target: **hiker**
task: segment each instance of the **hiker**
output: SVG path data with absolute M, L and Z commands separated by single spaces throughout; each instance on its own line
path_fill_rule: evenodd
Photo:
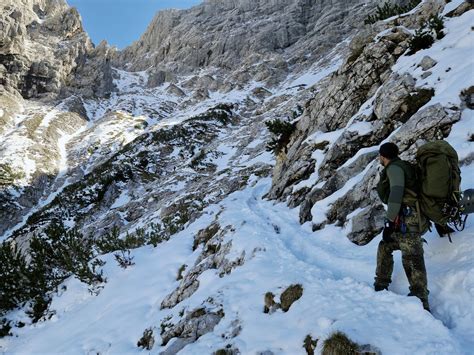
M 388 205 L 382 239 L 378 245 L 376 274 L 374 286 L 375 291 L 387 290 L 390 283 L 393 270 L 393 251 L 401 249 L 403 266 L 410 285 L 410 291 L 409 296 L 417 296 L 421 301 L 425 310 L 429 310 L 427 279 L 423 253 L 423 242 L 422 235 L 429 229 L 429 221 L 416 209 L 416 198 L 410 197 L 416 194 L 416 172 L 412 165 L 398 158 L 399 151 L 397 146 L 393 143 L 384 143 L 379 150 L 379 159 L 384 168 L 380 176 L 380 180 L 377 186 L 377 191 L 382 201 Z

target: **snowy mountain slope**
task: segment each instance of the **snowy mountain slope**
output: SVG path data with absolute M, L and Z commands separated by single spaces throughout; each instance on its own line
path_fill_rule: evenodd
M 221 199 L 227 192 L 243 186 L 251 171 L 260 170 L 260 174 L 267 175 L 271 168 L 272 155 L 264 150 L 268 134 L 263 122 L 271 118 L 284 118 L 293 116 L 317 87 L 312 87 L 338 66 L 332 64 L 328 67 L 313 68 L 315 75 L 290 75 L 282 86 L 275 88 L 267 88 L 260 82 L 253 82 L 227 92 L 209 91 L 208 97 L 196 97 L 197 90 L 187 84 L 209 76 L 211 68 L 194 75 L 180 77 L 176 84 L 165 83 L 155 87 L 147 87 L 148 76 L 146 72 L 130 72 L 114 69 L 115 85 L 119 91 L 112 93 L 110 97 L 95 100 L 72 97 L 62 105 L 66 107 L 81 106 L 80 112 L 86 112 L 90 122 L 70 138 L 67 151 L 68 165 L 64 172 L 66 184 L 59 184 L 61 191 L 47 189 L 40 205 L 31 210 L 23 209 L 18 212 L 21 218 L 8 220 L 4 225 L 10 227 L 3 237 L 22 235 L 22 240 L 26 240 L 43 224 L 38 221 L 50 221 L 54 208 L 57 217 L 74 214 L 92 218 L 93 224 L 81 218 L 67 217 L 69 225 L 84 226 L 87 233 L 91 228 L 99 234 L 115 225 L 127 230 L 144 223 L 138 220 L 144 213 L 148 215 L 147 222 L 158 222 L 166 217 L 161 208 L 179 204 L 186 198 L 188 204 L 194 200 L 203 200 L 205 206 L 216 198 Z M 128 172 L 119 186 L 101 176 L 110 168 L 110 163 L 120 166 L 121 172 L 125 167 L 123 160 L 131 149 L 134 156 L 128 158 Z M 115 199 L 129 188 L 135 197 L 128 200 L 129 205 L 121 205 L 119 210 L 112 208 Z M 97 201 L 99 206 L 92 206 L 88 196 L 100 190 L 106 201 Z M 148 206 L 149 202 L 153 207 L 140 208 L 144 211 L 133 216 L 127 213 L 131 206 Z M 212 116 L 220 110 L 234 118 L 220 122 L 218 115 L 214 123 Z M 207 180 L 211 173 L 218 175 L 214 183 L 209 185 Z M 59 200 L 71 201 L 69 208 L 61 203 L 61 209 L 57 210 Z M 155 151 L 149 146 L 151 137 L 157 138 Z M 327 56 L 337 63 L 337 52 L 332 51 Z M 214 124 L 221 126 L 219 134 L 212 132 Z M 191 121 L 203 118 L 202 126 Z M 52 155 L 58 153 L 52 148 L 45 153 Z M 89 184 L 89 191 L 84 195 L 83 187 Z M 184 139 L 184 135 L 194 135 L 193 139 Z M 168 142 L 165 149 L 161 149 L 164 140 Z M 16 157 L 28 154 L 17 151 Z M 231 148 L 226 147 L 229 141 L 233 142 Z M 296 90 L 294 82 L 301 82 Z M 206 189 L 200 188 L 201 184 L 207 185 Z M 91 207 L 99 214 L 91 213 Z M 117 171 L 112 171 L 112 176 L 116 176 Z M 167 174 L 158 178 L 166 170 Z
M 65 109 L 91 121 L 85 131 L 77 132 L 68 145 L 69 171 L 66 178 L 68 184 L 76 183 L 87 173 L 107 160 L 140 134 L 152 130 L 156 123 L 166 126 L 178 123 L 222 103 L 239 103 L 246 116 L 257 114 L 264 119 L 268 117 L 290 116 L 311 94 L 310 90 L 297 93 L 295 89 L 278 93 L 267 87 L 265 77 L 272 76 L 274 63 L 271 55 L 261 61 L 254 58 L 243 67 L 225 68 L 206 65 L 205 68 L 196 68 L 188 77 L 166 72 L 162 81 L 158 63 L 147 71 L 130 73 L 119 69 L 110 69 L 109 56 L 113 56 L 113 50 L 109 50 L 102 42 L 98 47 L 86 53 L 88 59 L 80 58 L 81 66 L 76 69 L 76 76 L 63 91 L 63 95 L 74 94 L 69 98 L 51 102 L 50 106 L 62 105 L 67 102 Z M 26 220 L 39 210 L 35 205 L 41 200 L 50 202 L 59 192 L 57 188 L 63 186 L 62 182 L 54 183 L 55 170 L 48 175 L 32 164 L 17 166 L 21 160 L 30 162 L 27 151 L 14 151 L 16 165 L 12 166 L 10 159 L 5 162 L 10 188 L 3 191 L 6 195 L 2 199 L 4 210 L 8 212 L 3 216 L 0 231 L 7 232 L 4 238 L 25 224 Z M 24 4 L 24 11 L 21 5 L 6 7 L 15 13 L 25 11 L 29 17 L 14 16 L 20 26 L 25 26 L 27 30 L 18 32 L 20 40 L 29 41 L 37 35 L 35 31 L 39 25 L 42 41 L 48 44 L 47 31 L 43 31 L 41 19 L 49 24 L 58 13 L 50 1 L 31 1 Z M 270 81 L 274 84 L 285 79 L 302 89 L 322 78 L 321 74 L 298 83 L 298 78 L 307 76 L 306 72 L 301 73 L 301 67 L 311 62 L 311 57 L 306 57 L 297 65 L 293 65 L 292 70 L 301 74 L 286 73 Z M 22 191 L 16 191 L 14 197 L 9 193 L 25 183 L 20 180 L 16 171 L 21 168 L 39 176 L 39 183 L 30 183 L 33 191 L 22 195 Z M 51 143 L 38 160 L 52 159 L 51 164 L 58 164 L 59 153 L 57 141 Z M 243 77 L 241 72 L 256 65 L 265 67 L 266 76 L 250 80 L 248 75 Z M 326 50 L 318 52 L 318 58 L 329 61 L 335 58 L 346 46 L 340 45 L 328 55 Z M 347 11 L 337 18 L 344 26 L 344 33 L 351 33 L 349 24 L 354 21 Z M 191 15 L 185 25 L 193 29 L 197 24 Z M 18 138 L 13 142 L 24 141 L 22 130 L 17 129 Z M 14 207 L 16 198 L 27 200 L 19 207 Z M 267 20 L 256 12 L 255 23 Z M 354 13 L 363 16 L 363 6 L 358 6 Z M 258 112 L 257 105 L 266 100 L 264 110 Z M 218 29 L 215 35 L 225 37 L 225 31 Z M 254 149 L 248 156 L 252 158 L 260 154 Z M 276 105 L 280 106 L 277 113 L 269 113 Z M 272 22 L 264 27 L 279 26 L 278 22 Z M 111 92 L 104 94 L 104 89 L 114 86 Z M 149 57 L 136 54 L 134 60 Z M 307 6 L 303 3 L 294 6 L 301 9 Z M 269 11 L 262 2 L 261 7 L 263 12 Z M 222 156 L 224 152 L 217 151 L 213 155 Z M 61 3 L 61 12 L 68 7 Z M 301 46 L 297 37 L 293 42 Z M 96 93 L 100 97 L 91 97 L 91 93 Z M 261 153 L 264 146 L 263 141 L 259 148 Z M 108 81 L 114 76 L 114 85 Z M 310 22 L 318 20 L 316 15 Z M 250 11 L 245 17 L 253 16 Z M 81 32 L 81 38 L 88 36 Z M 324 7 L 325 11 L 335 11 Z M 68 42 L 60 42 L 67 47 Z M 291 46 L 285 49 L 292 52 Z M 79 16 L 73 11 L 74 18 Z M 173 34 L 169 40 L 174 41 Z
M 234 193 L 220 204 L 207 210 L 205 215 L 171 240 L 155 248 L 145 247 L 133 251 L 135 265 L 125 270 L 116 265 L 110 255 L 106 257 L 108 284 L 98 296 L 91 296 L 85 287 L 72 278 L 65 285 L 68 289 L 53 301 L 51 308 L 57 312 L 49 322 L 17 330 L 18 339 L 4 345 L 7 352 L 81 353 L 85 352 L 116 353 L 139 351 L 135 346 L 144 329 L 150 327 L 158 334 L 162 320 L 183 310 L 189 311 L 203 305 L 225 309 L 225 316 L 213 331 L 183 349 L 182 354 L 210 353 L 231 343 L 245 354 L 268 350 L 276 353 L 302 353 L 302 342 L 307 333 L 322 339 L 334 330 L 343 330 L 358 342 L 375 344 L 383 353 L 460 353 L 468 354 L 472 344 L 472 295 L 468 291 L 472 284 L 472 262 L 466 262 L 472 255 L 473 224 L 471 220 L 466 231 L 457 235 L 454 246 L 432 234 L 428 235 L 427 265 L 430 277 L 434 315 L 425 312 L 416 299 L 406 297 L 407 282 L 399 261 L 396 263 L 394 285 L 390 292 L 375 293 L 371 286 L 376 248 L 376 243 L 361 249 L 344 238 L 344 228 L 330 227 L 317 234 L 312 233 L 308 225 L 301 227 L 296 214 L 283 206 L 262 200 L 262 195 L 269 189 L 269 180 L 264 180 L 241 192 Z M 214 271 L 210 270 L 200 276 L 200 290 L 173 310 L 160 310 L 160 301 L 176 284 L 175 279 L 181 264 L 192 265 L 201 250 L 192 251 L 192 235 L 212 221 L 222 207 L 224 212 L 217 218 L 221 225 L 232 225 L 235 229 L 225 240 L 232 240 L 232 254 L 239 255 L 244 249 L 247 255 L 245 264 L 222 278 Z M 263 314 L 263 294 L 269 291 L 281 294 L 282 288 L 294 283 L 301 283 L 304 289 L 303 297 L 286 313 L 279 311 L 273 314 Z M 230 339 L 220 335 L 230 333 L 236 323 L 242 328 L 240 334 Z M 17 314 L 18 320 L 28 321 L 24 315 Z M 467 290 L 465 294 L 459 294 L 459 289 Z M 444 325 L 437 317 L 444 318 Z
M 72 135 L 85 127 L 86 121 L 78 115 L 65 109 L 62 104 L 52 107 L 48 104 L 23 101 L 21 105 L 11 113 L 11 121 L 1 136 L 0 151 L 0 163 L 5 181 L 0 192 L 2 209 L 0 216 L 2 223 L 0 229 L 2 233 L 17 223 L 38 203 L 44 205 L 50 202 L 47 197 L 62 185 L 62 178 L 68 168 L 66 146 Z
M 302 91 L 293 87 L 311 78 L 318 81 L 322 76 L 303 73 L 276 88 L 265 87 L 258 81 L 226 93 L 215 91 L 198 99 L 194 90 L 186 87 L 187 78 L 181 78 L 171 89 L 169 82 L 153 88 L 146 87 L 147 73 L 129 73 L 117 70 L 115 75 L 118 92 L 105 99 L 84 101 L 91 123 L 68 142 L 68 170 L 55 181 L 59 188 L 50 194 L 48 203 L 37 205 L 28 227 L 19 224 L 16 236 L 25 236 L 53 217 L 61 217 L 69 227 L 78 226 L 85 232 L 101 230 L 116 225 L 129 231 L 178 216 L 181 223 L 167 226 L 171 238 L 154 247 L 145 246 L 131 250 L 134 264 L 125 269 L 118 265 L 112 253 L 99 257 L 107 262 L 103 268 L 107 281 L 97 295 L 91 295 L 87 286 L 71 276 L 54 296 L 47 313 L 53 316 L 33 324 L 24 308 L 7 314 L 14 325 L 12 336 L 0 339 L 0 349 L 6 353 L 139 353 L 137 342 L 148 327 L 153 330 L 155 341 L 152 353 L 208 354 L 224 348 L 245 354 L 268 352 L 276 354 L 304 354 L 303 342 L 307 334 L 319 340 L 316 352 L 321 352 L 323 340 L 335 330 L 343 331 L 360 344 L 370 344 L 385 354 L 469 354 L 473 346 L 473 222 L 470 217 L 465 231 L 455 234 L 453 244 L 428 232 L 425 249 L 432 313 L 425 312 L 417 299 L 406 297 L 408 285 L 397 254 L 393 282 L 388 292 L 375 293 L 372 288 L 377 239 L 362 248 L 345 237 L 352 232 L 360 208 L 347 214 L 342 223 L 327 223 L 313 233 L 314 225 L 326 219 L 338 201 L 368 182 L 366 178 L 376 170 L 376 162 L 370 154 L 377 151 L 378 143 L 370 140 L 375 125 L 372 121 L 352 120 L 339 130 L 317 133 L 311 137 L 316 143 L 327 139 L 331 145 L 345 132 L 356 132 L 369 139 L 351 157 L 337 168 L 338 173 L 347 175 L 343 183 L 311 208 L 311 222 L 300 225 L 301 216 L 297 210 L 264 198 L 274 183 L 268 177 L 275 158 L 264 149 L 269 137 L 262 122 L 274 117 L 289 118 L 324 88 L 323 84 Z M 401 74 L 408 71 L 420 81 L 422 73 L 417 65 L 426 54 L 438 61 L 424 85 L 436 90 L 425 108 L 439 102 L 454 112 L 447 139 L 458 151 L 462 166 L 462 188 L 474 187 L 472 159 L 474 148 L 470 140 L 473 112 L 459 96 L 461 90 L 472 86 L 472 61 L 464 61 L 472 49 L 472 9 L 459 17 L 446 18 L 446 36 L 431 47 L 412 56 L 401 56 L 393 68 Z M 277 302 L 288 285 L 302 285 L 303 295 L 286 311 L 263 312 L 265 293 L 274 292 Z M 388 140 L 406 133 L 403 144 L 412 139 L 408 121 L 395 127 Z M 318 175 L 295 181 L 294 192 L 317 183 Z M 374 111 L 375 98 L 360 107 L 359 113 Z M 329 151 L 316 150 L 316 164 L 322 164 Z M 452 1 L 443 12 L 447 13 L 462 1 Z M 361 157 L 365 159 L 361 168 L 351 165 Z M 320 70 L 328 74 L 337 67 Z M 184 204 L 187 218 L 181 218 Z

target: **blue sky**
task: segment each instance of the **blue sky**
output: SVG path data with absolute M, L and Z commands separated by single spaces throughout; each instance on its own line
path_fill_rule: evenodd
M 81 15 L 84 27 L 95 44 L 99 44 L 101 40 L 105 39 L 109 44 L 114 45 L 121 49 L 129 45 L 134 41 L 139 39 L 158 10 L 169 8 L 188 8 L 202 2 L 202 0 L 95 0 L 66 0 L 68 4 L 77 8 Z

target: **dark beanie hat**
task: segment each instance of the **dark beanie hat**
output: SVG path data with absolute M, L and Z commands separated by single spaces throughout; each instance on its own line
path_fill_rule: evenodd
M 391 160 L 397 157 L 399 153 L 399 150 L 396 144 L 389 142 L 381 145 L 379 150 L 379 154 L 384 157 Z

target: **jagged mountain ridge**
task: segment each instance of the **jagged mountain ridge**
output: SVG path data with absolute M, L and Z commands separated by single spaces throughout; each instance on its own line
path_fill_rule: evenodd
M 253 76 L 252 66 L 258 66 L 253 70 L 263 76 L 265 61 L 268 67 L 274 65 L 275 69 L 285 70 L 297 63 L 305 64 L 316 61 L 319 57 L 345 38 L 360 21 L 368 5 L 361 1 L 340 2 L 304 1 L 274 1 L 270 2 L 234 1 L 207 1 L 186 11 L 171 10 L 159 12 L 140 39 L 118 55 L 120 63 L 134 70 L 142 70 L 152 67 L 165 70 L 169 67 L 176 72 L 192 70 L 197 67 L 218 67 L 230 71 L 243 65 L 245 70 L 249 71 L 247 81 Z M 316 35 L 319 40 L 314 42 Z M 242 69 L 240 75 L 244 75 Z
M 128 230 L 173 216 L 182 223 L 167 229 L 172 234 L 184 228 L 177 236 L 194 239 L 197 249 L 185 262 L 191 266 L 183 271 L 183 280 L 177 283 L 166 273 L 169 286 L 162 287 L 155 297 L 154 316 L 159 318 L 169 312 L 173 323 L 163 336 L 171 342 L 168 352 L 197 353 L 209 345 L 209 334 L 190 346 L 188 334 L 179 330 L 184 326 L 194 327 L 202 321 L 212 333 L 213 325 L 220 324 L 210 347 L 217 350 L 219 331 L 226 329 L 226 339 L 237 337 L 234 345 L 243 351 L 264 350 L 266 346 L 239 344 L 239 339 L 247 339 L 247 330 L 239 337 L 239 328 L 250 329 L 250 318 L 255 310 L 240 317 L 232 312 L 225 296 L 233 296 L 218 286 L 206 295 L 206 278 L 214 273 L 224 280 L 238 278 L 242 269 L 252 275 L 252 260 L 268 254 L 264 249 L 270 247 L 257 237 L 244 239 L 256 232 L 244 227 L 245 221 L 230 217 L 233 211 L 232 196 L 223 205 L 217 204 L 229 193 L 255 184 L 261 176 L 268 176 L 273 161 L 269 153 L 263 153 L 267 135 L 262 121 L 270 118 L 299 116 L 299 106 L 307 108 L 297 123 L 300 128 L 309 122 L 317 134 L 322 120 L 313 116 L 331 86 L 352 65 L 346 56 L 345 66 L 324 83 L 308 90 L 299 90 L 291 85 L 297 78 L 289 78 L 280 88 L 242 81 L 240 89 L 202 92 L 201 88 L 212 87 L 213 67 L 198 74 L 181 77 L 174 82 L 153 87 L 154 75 L 143 72 L 132 73 L 111 69 L 119 92 L 100 100 L 85 97 L 79 102 L 91 122 L 67 142 L 67 162 L 59 177 L 52 182 L 53 195 L 46 194 L 49 200 L 32 216 L 30 225 L 15 232 L 27 241 L 29 232 L 48 222 L 52 216 L 60 217 L 70 226 L 76 225 L 87 232 L 118 225 Z M 401 56 L 409 34 L 398 28 L 393 34 L 383 35 L 380 41 L 369 36 L 365 37 L 366 53 L 354 61 L 370 62 L 367 52 L 379 53 L 390 58 L 382 68 L 388 72 L 363 92 L 367 99 L 376 92 L 379 86 L 386 87 L 386 94 L 378 96 L 380 101 L 390 96 L 390 83 L 395 83 L 402 100 L 415 89 L 411 78 L 394 79 L 389 77 L 391 67 L 396 61 L 389 56 L 395 51 Z M 340 149 L 348 145 L 343 140 L 316 161 L 319 165 L 324 157 L 330 168 L 322 171 L 328 175 L 334 173 L 334 168 L 347 161 L 340 173 L 346 177 L 358 177 L 368 172 L 360 168 L 373 160 L 373 153 L 347 160 L 353 152 L 348 153 Z M 268 226 L 277 236 L 284 225 L 262 212 L 271 205 L 256 203 L 270 187 L 267 182 L 259 185 L 246 202 L 237 206 L 243 211 L 247 208 L 258 213 L 252 224 L 264 235 L 265 220 L 271 220 Z M 362 118 L 348 121 L 364 102 L 363 95 L 334 127 L 322 129 L 330 133 L 336 128 L 348 126 L 347 132 L 372 132 L 367 128 L 378 122 Z M 460 118 L 458 112 L 437 108 L 426 116 L 441 113 L 446 119 L 440 133 L 447 134 L 451 125 Z M 444 348 L 456 353 L 461 351 L 441 326 L 437 331 Z M 267 285 L 273 289 L 301 280 L 283 273 Z M 438 2 L 430 2 L 413 17 L 426 16 L 443 6 Z M 347 282 L 352 287 L 362 287 L 361 292 L 379 305 L 367 288 L 352 281 Z M 337 196 L 347 180 L 335 182 L 329 193 Z M 308 173 L 290 177 L 291 183 L 305 184 Z M 301 333 L 288 349 L 281 343 L 271 349 L 276 352 L 295 348 Z M 295 235 L 301 232 L 310 239 L 311 234 L 306 225 L 302 230 L 292 226 L 291 233 Z M 115 345 L 94 344 L 87 349 L 105 351 Z M 179 260 L 184 260 L 188 246 L 171 238 L 171 242 L 184 248 Z M 349 185 L 361 196 L 350 208 L 356 209 L 363 194 L 358 186 Z M 322 224 L 317 211 L 311 210 L 313 224 Z M 376 146 L 380 138 L 376 135 L 368 141 L 368 147 Z M 325 233 L 343 234 L 340 230 L 328 225 Z M 314 165 L 304 154 L 291 162 L 297 164 L 302 160 Z M 58 113 L 77 105 L 75 101 L 57 109 Z M 252 307 L 259 307 L 259 294 L 252 296 Z M 307 278 L 304 283 L 305 289 L 310 289 L 309 281 L 318 283 L 317 278 Z M 381 23 L 375 31 L 392 27 L 392 23 Z M 292 170 L 277 168 L 273 182 L 280 180 L 278 172 Z M 382 124 L 382 136 L 394 128 Z M 408 120 L 404 130 L 410 132 L 409 143 L 413 132 Z M 340 223 L 351 223 L 350 216 L 346 219 L 346 209 Z M 431 320 L 423 318 L 424 325 L 433 330 Z M 292 206 L 301 203 L 301 197 L 289 201 Z M 341 272 L 359 279 L 347 269 L 341 268 Z M 405 306 L 405 302 L 393 297 L 399 304 L 400 311 Z M 319 324 L 330 324 L 330 319 L 318 319 Z M 336 84 L 335 92 L 340 93 L 345 86 Z M 390 104 L 400 116 L 407 113 Z M 50 117 L 60 127 L 65 124 L 61 120 Z M 111 276 L 116 274 L 111 264 L 107 269 Z M 401 314 L 403 322 L 409 321 L 409 314 Z M 159 328 L 160 320 L 156 318 L 150 322 Z M 298 257 L 297 246 L 293 244 L 292 253 Z M 156 249 L 161 257 L 162 248 L 170 248 L 161 245 Z M 137 339 L 141 329 L 133 331 L 133 337 Z M 360 266 L 369 274 L 366 265 L 359 261 Z M 119 277 L 106 287 L 113 288 Z M 201 205 L 193 203 L 202 195 Z M 193 312 L 202 305 L 206 311 Z M 133 351 L 129 344 L 121 350 Z M 351 43 L 352 50 L 356 47 L 357 39 Z M 313 175 L 307 185 L 315 184 Z M 283 209 L 275 208 L 275 213 L 283 213 Z M 290 244 L 295 243 L 284 238 L 280 240 Z M 52 309 L 60 310 L 62 306 L 54 305 Z M 360 143 L 356 134 L 354 146 Z M 323 272 L 322 267 L 317 272 L 332 278 Z M 270 317 L 262 323 L 269 326 Z M 414 23 L 411 16 L 405 21 Z M 227 212 L 220 216 L 219 209 Z M 372 171 L 367 177 L 374 179 Z M 349 84 L 355 76 L 349 76 Z M 50 197 L 58 197 L 56 203 Z M 75 288 L 74 282 L 67 287 Z

